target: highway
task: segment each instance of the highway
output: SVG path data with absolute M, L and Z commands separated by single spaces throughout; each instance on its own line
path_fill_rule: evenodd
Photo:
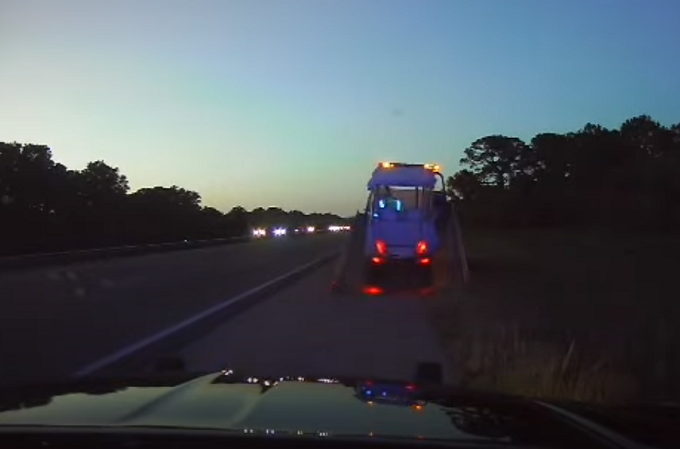
M 81 372 L 103 358 L 173 326 L 211 307 L 258 288 L 283 275 L 339 250 L 346 236 L 328 234 L 295 239 L 267 240 L 200 249 L 162 253 L 83 263 L 69 266 L 51 267 L 2 273 L 0 279 L 0 381 L 26 381 L 63 378 Z M 136 353 L 139 361 L 170 353 L 179 346 L 200 336 L 229 316 L 217 313 L 198 323 Z M 247 295 L 241 303 L 263 299 L 268 292 L 262 291 L 255 295 Z M 141 365 L 130 357 L 125 368 L 134 371 Z M 259 326 L 258 332 L 268 332 L 266 326 Z M 103 366 L 100 371 L 105 372 L 110 366 Z
M 189 371 L 201 372 L 233 367 L 260 375 L 317 374 L 411 379 L 417 362 L 445 362 L 429 324 L 424 305 L 427 299 L 410 296 L 373 296 L 331 293 L 329 288 L 335 274 L 336 256 L 347 241 L 347 236 L 330 234 L 302 238 L 259 241 L 208 248 L 131 257 L 6 273 L 0 276 L 2 312 L 0 319 L 0 382 L 38 382 L 92 376 L 142 375 L 151 372 L 154 362 L 165 357 L 182 357 Z
M 329 292 L 329 285 L 333 279 L 333 265 L 328 264 L 213 330 L 210 334 L 187 345 L 178 354 L 192 371 L 211 371 L 229 367 L 259 376 L 294 375 L 319 375 L 382 378 L 408 381 L 413 379 L 416 363 L 425 362 L 446 363 L 437 339 L 430 327 L 426 311 L 428 298 L 402 294 L 393 296 L 342 295 Z

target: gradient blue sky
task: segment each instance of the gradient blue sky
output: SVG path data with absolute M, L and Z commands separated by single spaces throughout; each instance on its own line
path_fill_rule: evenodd
M 637 114 L 648 113 L 666 125 L 680 121 L 680 0 L 406 0 L 1 0 L 0 5 L 0 140 L 50 144 L 57 160 L 74 169 L 99 158 L 123 170 L 134 188 L 175 184 L 200 192 L 205 203 L 226 211 L 233 206 L 271 206 L 349 214 L 364 206 L 366 180 L 377 160 L 440 162 L 448 172 L 456 171 L 463 149 L 476 138 L 499 132 L 528 139 L 536 132 L 576 130 L 589 121 L 612 127 Z

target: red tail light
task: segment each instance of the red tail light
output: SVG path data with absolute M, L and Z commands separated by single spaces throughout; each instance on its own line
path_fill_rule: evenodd
M 379 255 L 383 255 L 383 256 L 387 254 L 387 247 L 384 241 L 380 240 L 377 240 L 375 243 L 376 249 Z
M 423 258 L 419 260 L 419 263 L 422 265 L 429 265 L 431 263 L 431 259 L 429 258 Z
M 427 254 L 428 250 L 428 246 L 426 242 L 424 241 L 420 241 L 416 246 L 416 253 L 419 255 L 423 255 Z
M 384 261 L 385 260 L 379 257 L 373 257 L 372 260 L 373 263 L 376 264 L 382 264 Z

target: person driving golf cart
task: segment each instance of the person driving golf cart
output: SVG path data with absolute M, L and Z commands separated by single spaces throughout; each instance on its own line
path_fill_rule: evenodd
M 399 212 L 403 211 L 403 205 L 402 201 L 396 198 L 393 194 L 389 188 L 385 188 L 379 197 L 378 206 L 379 209 L 394 211 Z

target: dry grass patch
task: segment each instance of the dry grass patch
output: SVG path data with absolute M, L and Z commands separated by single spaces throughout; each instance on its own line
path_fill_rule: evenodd
M 593 233 L 535 231 L 531 232 L 479 232 L 465 235 L 471 270 L 471 283 L 448 297 L 432 302 L 432 319 L 444 343 L 451 362 L 449 381 L 476 388 L 544 398 L 613 403 L 680 400 L 680 319 L 676 278 L 680 272 L 680 239 L 665 237 L 643 237 L 620 234 L 603 236 Z

